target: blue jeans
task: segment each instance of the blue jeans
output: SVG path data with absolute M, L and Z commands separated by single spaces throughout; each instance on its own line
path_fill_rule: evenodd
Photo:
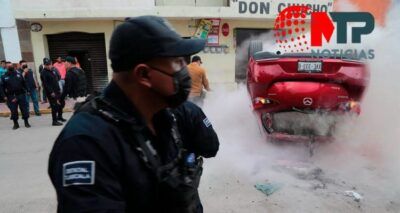
M 35 113 L 38 114 L 40 113 L 38 99 L 38 94 L 37 89 L 33 89 L 30 91 L 30 95 L 26 95 L 27 109 L 29 113 L 30 108 L 29 101 L 31 99 L 33 104 L 34 110 Z
M 58 84 L 59 82 L 60 92 L 61 93 L 62 93 L 65 85 L 65 80 L 61 79 L 62 80 L 59 80 Z

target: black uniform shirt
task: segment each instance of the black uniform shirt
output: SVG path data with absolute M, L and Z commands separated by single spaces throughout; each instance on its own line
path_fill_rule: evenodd
M 153 172 L 148 169 L 139 157 L 137 152 L 131 147 L 116 126 L 105 120 L 101 117 L 87 112 L 79 112 L 73 116 L 58 137 L 51 152 L 49 162 L 49 175 L 56 189 L 58 198 L 58 212 L 164 212 L 168 212 L 169 197 L 163 197 L 160 188 Z M 153 123 L 158 136 L 153 136 L 147 128 L 145 135 L 150 140 L 164 162 L 168 161 L 176 155 L 178 149 L 175 145 L 168 142 L 171 123 L 166 113 L 160 112 L 155 115 Z M 105 98 L 129 115 L 135 117 L 140 125 L 145 125 L 131 103 L 115 83 L 111 82 L 104 92 Z M 209 124 L 209 131 L 215 132 Z M 214 155 L 214 151 L 208 155 Z
M 212 124 L 203 112 L 200 107 L 191 102 L 187 101 L 174 110 L 176 117 L 177 115 L 178 126 L 180 130 L 183 141 L 190 141 L 190 143 L 185 143 L 185 148 L 194 153 L 201 156 L 206 157 L 213 157 L 216 155 L 219 148 L 219 141 L 217 135 L 213 129 Z
M 11 71 L 13 72 L 6 72 L 1 78 L 2 83 L 1 83 L 3 91 L 8 98 L 13 98 L 18 95 L 24 94 L 30 90 L 26 87 L 26 83 L 22 75 L 20 74 L 16 71 Z
M 55 93 L 60 93 L 60 89 L 58 81 L 58 78 L 56 74 L 53 70 L 51 71 L 45 68 L 42 70 L 41 77 L 43 82 L 42 83 L 45 91 L 48 96 L 54 92 Z
M 65 78 L 65 84 L 62 95 L 61 96 L 62 99 L 65 99 L 65 97 L 70 96 L 68 97 L 76 98 L 77 94 L 76 93 L 76 89 L 78 89 L 74 87 L 78 81 L 79 80 L 77 75 L 73 72 L 80 72 L 75 70 L 80 68 L 75 67 L 71 67 L 67 72 Z

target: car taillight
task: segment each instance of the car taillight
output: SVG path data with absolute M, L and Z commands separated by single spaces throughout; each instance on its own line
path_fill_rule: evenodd
M 357 113 L 359 115 L 361 112 L 361 107 L 359 102 L 354 101 L 350 101 L 350 106 L 351 112 Z
M 272 100 L 266 98 L 260 97 L 256 97 L 253 101 L 253 108 L 255 109 L 259 109 L 264 107 L 265 105 L 273 103 Z
M 339 106 L 339 110 L 341 110 L 345 112 L 350 112 L 355 113 L 359 115 L 361 111 L 360 103 L 355 101 L 350 101 L 342 103 Z

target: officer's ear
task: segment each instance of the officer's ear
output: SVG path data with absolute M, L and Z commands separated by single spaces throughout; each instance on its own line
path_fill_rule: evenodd
M 138 83 L 144 86 L 149 88 L 153 86 L 152 85 L 148 74 L 149 68 L 147 65 L 143 64 L 139 64 L 134 68 L 133 73 L 134 77 Z

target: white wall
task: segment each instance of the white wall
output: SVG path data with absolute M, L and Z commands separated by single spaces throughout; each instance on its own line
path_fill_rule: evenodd
M 18 33 L 16 23 L 12 9 L 10 0 L 0 0 L 0 4 L 2 9 L 0 12 L 0 30 L 1 36 L 4 52 L 5 58 L 6 60 L 15 62 L 21 60 L 21 51 Z
M 156 6 L 172 6 L 176 5 L 177 6 L 195 6 L 195 0 L 156 0 Z
M 194 1 L 190 0 L 156 0 L 167 6 L 155 6 L 154 0 L 117 0 L 113 1 L 107 0 L 37 0 L 13 0 L 13 6 L 16 19 L 44 20 L 61 19 L 113 19 L 144 15 L 157 15 L 169 18 L 205 18 L 216 17 L 230 19 L 257 19 L 261 20 L 270 19 L 275 19 L 278 9 L 279 3 L 299 3 L 299 0 L 272 0 L 268 1 L 260 0 L 251 0 L 258 3 L 262 2 L 266 2 L 270 4 L 270 10 L 268 14 L 252 13 L 249 12 L 239 13 L 239 3 L 230 1 L 231 7 L 217 6 L 225 3 L 220 0 L 196 0 L 197 7 L 194 6 Z M 332 5 L 333 0 L 302 0 L 301 2 L 305 4 L 326 5 Z M 241 0 L 243 1 L 250 2 L 249 0 Z M 333 6 L 329 6 L 330 11 Z M 177 4 L 182 6 L 176 6 Z
M 235 82 L 235 50 L 234 45 L 235 43 L 233 31 L 236 28 L 273 28 L 273 22 L 259 21 L 248 21 L 230 20 L 222 19 L 221 25 L 227 22 L 230 26 L 229 36 L 225 37 L 220 33 L 220 44 L 229 46 L 229 53 L 214 54 L 210 53 L 198 53 L 203 58 L 204 64 L 203 64 L 208 73 L 211 83 L 218 83 L 231 84 Z M 47 44 L 46 35 L 74 31 L 92 33 L 105 33 L 105 39 L 108 70 L 110 79 L 112 74 L 111 63 L 108 59 L 109 42 L 114 26 L 114 21 L 110 20 L 105 21 L 62 21 L 64 22 L 53 21 L 41 22 L 43 29 L 41 32 L 32 32 L 31 36 L 34 55 L 34 59 L 36 66 L 42 63 L 42 59 L 49 56 Z M 195 22 L 192 20 L 189 19 L 185 20 L 169 20 L 178 33 L 183 36 L 192 36 L 195 30 L 193 26 Z
M 236 54 L 234 44 L 235 46 L 234 31 L 235 28 L 254 28 L 271 29 L 274 25 L 274 21 L 250 21 L 226 19 L 221 19 L 221 27 L 223 23 L 228 23 L 230 28 L 229 34 L 227 37 L 223 36 L 220 30 L 219 41 L 220 45 L 227 45 L 229 48 L 229 53 L 226 54 L 224 53 L 217 54 L 200 52 L 198 55 L 202 58 L 204 67 L 207 71 L 208 77 L 211 83 L 218 84 L 231 84 L 235 82 L 235 62 Z M 192 36 L 196 30 L 193 26 L 196 22 L 193 20 L 188 20 L 169 20 L 178 33 L 185 37 Z
M 79 8 L 90 8 L 91 10 L 98 9 L 114 9 L 118 8 L 133 9 L 150 9 L 154 8 L 155 4 L 154 0 L 12 0 L 13 7 L 18 10 L 39 10 L 43 11 L 50 10 L 56 10 L 62 13 L 67 12 Z
M 56 21 L 41 22 L 43 30 L 39 32 L 31 32 L 31 37 L 34 56 L 34 61 L 36 66 L 39 66 L 41 64 L 44 57 L 49 57 L 47 40 L 45 35 L 51 34 L 55 34 L 74 31 L 75 32 L 98 33 L 105 33 L 105 41 L 107 60 L 107 64 L 109 72 L 109 77 L 111 77 L 111 64 L 108 58 L 109 43 L 114 26 L 114 22 L 111 20 L 108 21 L 74 21 L 54 22 Z
M 227 45 L 230 51 L 226 54 L 199 53 L 203 60 L 211 82 L 220 83 L 233 83 L 235 80 L 235 42 L 233 32 L 235 28 L 272 28 L 274 20 L 276 16 L 279 3 L 298 3 L 298 0 L 280 0 L 262 1 L 269 2 L 271 14 L 239 14 L 237 7 L 231 1 L 231 7 L 218 7 L 170 6 L 160 6 L 152 7 L 155 1 L 145 0 L 120 0 L 116 1 L 100 0 L 74 0 L 68 1 L 62 0 L 40 0 L 36 1 L 26 0 L 13 0 L 16 17 L 23 19 L 40 22 L 43 26 L 43 30 L 36 33 L 32 32 L 32 43 L 34 51 L 34 56 L 36 64 L 40 64 L 43 57 L 48 56 L 48 50 L 45 35 L 50 34 L 72 31 L 78 31 L 92 33 L 105 33 L 107 54 L 108 54 L 109 40 L 115 23 L 127 16 L 154 15 L 165 17 L 170 20 L 177 31 L 183 36 L 193 36 L 195 29 L 195 19 L 200 18 L 222 18 L 221 27 L 226 21 L 230 26 L 229 36 L 225 37 L 220 33 L 220 45 Z M 304 0 L 303 3 L 307 3 L 319 5 L 326 5 L 331 4 L 334 0 Z M 186 1 L 182 0 L 156 0 L 168 4 L 173 4 L 192 2 L 191 0 Z M 212 0 L 196 0 L 205 4 L 209 4 Z M 140 9 L 134 5 L 148 6 L 147 9 Z M 110 63 L 108 60 L 109 74 L 111 75 Z M 263 0 L 253 0 L 252 1 L 260 2 Z
M 221 7 L 223 6 L 227 6 L 227 1 L 229 0 L 156 0 L 156 6 L 201 6 L 206 6 L 208 7 L 213 6 L 217 6 Z

